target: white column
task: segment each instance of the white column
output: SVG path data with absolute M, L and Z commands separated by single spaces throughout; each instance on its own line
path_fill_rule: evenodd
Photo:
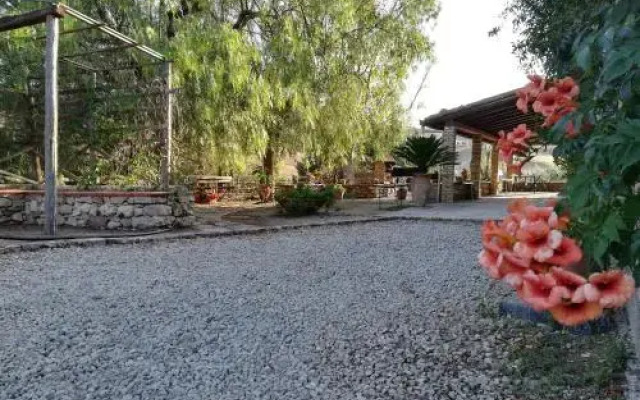
M 171 62 L 166 62 L 164 65 L 165 97 L 165 125 L 162 134 L 162 148 L 161 171 L 161 182 L 163 189 L 167 190 L 170 184 L 172 157 L 172 135 L 173 113 L 172 73 L 172 66 Z
M 58 164 L 57 155 L 58 120 L 58 71 L 59 21 L 57 17 L 52 15 L 48 15 L 46 21 L 46 41 L 45 64 L 45 129 L 44 133 L 45 143 L 45 211 L 45 234 L 55 236 L 56 232 L 57 196 L 57 168 Z

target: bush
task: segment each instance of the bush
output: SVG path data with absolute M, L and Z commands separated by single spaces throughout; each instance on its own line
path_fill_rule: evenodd
M 331 188 L 327 188 L 317 191 L 308 186 L 301 186 L 292 190 L 275 194 L 275 198 L 277 202 L 287 214 L 294 216 L 302 216 L 314 214 L 323 207 L 330 207 L 334 201 L 334 190 Z

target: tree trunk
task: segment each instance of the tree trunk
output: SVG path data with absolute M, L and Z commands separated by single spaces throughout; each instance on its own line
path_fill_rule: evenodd
M 265 154 L 263 158 L 263 169 L 267 177 L 267 181 L 263 183 L 270 185 L 271 189 L 271 193 L 275 193 L 275 179 L 274 175 L 275 171 L 275 153 L 273 148 L 270 143 L 267 147 Z
M 35 150 L 31 152 L 32 156 L 32 164 L 33 162 L 32 169 L 33 167 L 32 173 L 35 178 L 36 182 L 42 183 L 44 180 L 44 176 L 42 166 L 42 159 L 41 154 L 37 151 Z

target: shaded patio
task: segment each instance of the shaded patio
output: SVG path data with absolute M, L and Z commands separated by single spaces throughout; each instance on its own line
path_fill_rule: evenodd
M 458 135 L 471 139 L 472 143 L 471 158 L 469 178 L 473 184 L 474 198 L 480 198 L 483 194 L 496 195 L 499 191 L 499 155 L 497 146 L 498 132 L 503 131 L 508 132 L 520 124 L 526 123 L 529 127 L 539 126 L 541 122 L 539 116 L 533 113 L 523 114 L 516 107 L 517 96 L 515 89 L 501 94 L 449 110 L 445 109 L 436 114 L 427 117 L 420 122 L 423 129 L 429 128 L 442 131 L 444 141 L 451 150 L 456 151 L 456 139 Z M 441 188 L 441 201 L 445 203 L 453 203 L 456 192 L 455 166 L 442 166 L 440 174 Z M 483 192 L 482 173 L 481 169 L 483 144 L 488 144 L 492 147 L 490 161 L 490 182 Z M 511 173 L 507 170 L 505 175 L 507 179 L 511 178 Z

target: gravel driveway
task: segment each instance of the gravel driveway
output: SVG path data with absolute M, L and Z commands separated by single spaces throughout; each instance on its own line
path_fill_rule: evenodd
M 479 245 L 479 225 L 470 223 L 412 222 L 403 221 L 286 231 L 269 235 L 205 239 L 147 245 L 60 249 L 0 256 L 0 399 L 276 399 L 280 400 L 329 399 L 509 399 L 509 382 L 500 372 L 505 352 L 500 322 L 482 316 L 477 307 L 490 282 L 475 264 Z

